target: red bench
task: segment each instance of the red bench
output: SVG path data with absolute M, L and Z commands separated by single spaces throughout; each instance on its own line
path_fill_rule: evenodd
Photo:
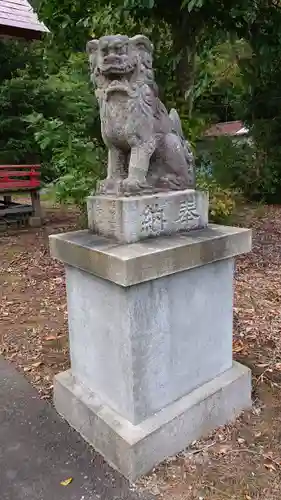
M 33 165 L 0 165 L 0 193 L 3 197 L 4 207 L 2 204 L 2 209 L 0 215 L 6 215 L 13 212 L 20 213 L 20 207 L 27 207 L 23 205 L 12 203 L 12 194 L 22 192 L 29 192 L 31 197 L 32 207 L 32 214 L 34 217 L 34 221 L 38 224 L 40 223 L 42 217 L 40 199 L 40 164 L 35 164 Z M 26 209 L 21 212 L 26 212 Z

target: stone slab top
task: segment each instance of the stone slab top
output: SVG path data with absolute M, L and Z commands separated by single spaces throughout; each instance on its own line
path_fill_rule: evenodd
M 63 262 L 121 286 L 126 287 L 201 266 L 224 259 L 231 258 L 250 251 L 252 244 L 252 233 L 250 229 L 210 224 L 206 229 L 148 239 L 141 242 L 129 244 L 121 244 L 113 240 L 102 237 L 85 230 L 54 235 L 50 235 L 50 249 L 52 257 Z

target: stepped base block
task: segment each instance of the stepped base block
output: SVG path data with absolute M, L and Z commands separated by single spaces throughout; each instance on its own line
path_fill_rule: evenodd
M 113 467 L 117 469 L 131 481 L 148 472 L 158 463 L 167 457 L 179 452 L 192 442 L 206 435 L 214 429 L 235 419 L 241 411 L 251 407 L 251 373 L 249 369 L 235 362 L 232 367 L 219 376 L 194 390 L 187 395 L 170 404 L 157 413 L 138 424 L 134 425 L 102 402 L 99 396 L 88 391 L 86 387 L 75 380 L 70 370 L 56 376 L 54 389 L 55 405 L 58 412 L 82 435 L 85 440 L 95 447 Z
M 193 189 L 187 189 L 182 191 L 172 191 L 155 194 L 150 194 L 128 197 L 124 196 L 104 195 L 97 195 L 88 197 L 87 201 L 89 229 L 95 233 L 109 238 L 113 238 L 122 243 L 131 243 L 162 235 L 171 235 L 183 231 L 188 231 L 205 228 L 208 223 L 208 207 L 209 205 L 207 193 L 198 191 Z

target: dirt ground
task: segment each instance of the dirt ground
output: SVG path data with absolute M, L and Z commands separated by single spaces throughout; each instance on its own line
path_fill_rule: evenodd
M 281 207 L 268 207 L 264 209 L 245 209 L 236 222 L 253 228 L 254 244 L 252 253 L 238 259 L 235 275 L 234 341 L 233 346 L 236 360 L 241 361 L 253 370 L 253 410 L 245 413 L 232 425 L 221 428 L 204 440 L 195 443 L 184 452 L 164 462 L 149 475 L 139 481 L 138 486 L 165 500 L 243 500 L 281 500 L 281 311 Z M 48 234 L 75 229 L 78 225 L 79 215 L 72 209 L 56 208 L 46 209 L 46 225 L 41 229 L 11 229 L 0 234 L 0 352 L 17 366 L 38 390 L 42 398 L 51 399 L 53 374 L 68 368 L 67 315 L 63 266 L 51 259 L 48 252 Z

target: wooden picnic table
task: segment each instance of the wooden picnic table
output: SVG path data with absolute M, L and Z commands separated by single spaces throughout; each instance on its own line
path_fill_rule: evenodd
M 0 218 L 19 217 L 27 218 L 32 217 L 32 225 L 40 225 L 42 220 L 42 213 L 40 199 L 40 164 L 34 164 L 30 165 L 0 165 L 0 195 L 4 199 L 0 201 Z M 13 194 L 26 193 L 27 191 L 30 195 L 31 199 L 31 205 L 26 205 L 12 201 Z

